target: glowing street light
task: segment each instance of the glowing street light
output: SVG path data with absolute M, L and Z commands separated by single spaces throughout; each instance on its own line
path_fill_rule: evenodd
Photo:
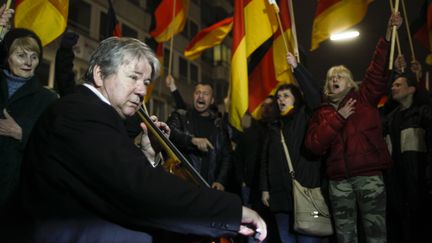
M 334 34 L 331 34 L 330 39 L 330 40 L 335 41 L 342 41 L 349 40 L 355 38 L 359 36 L 359 32 L 357 31 L 345 31 L 347 32 L 342 32 Z

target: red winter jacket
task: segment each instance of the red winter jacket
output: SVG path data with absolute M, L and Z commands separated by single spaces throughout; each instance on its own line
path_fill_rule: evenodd
M 387 168 L 391 165 L 391 160 L 382 133 L 382 128 L 380 118 L 377 107 L 380 97 L 386 93 L 389 76 L 389 72 L 387 68 L 389 44 L 382 38 L 378 43 L 372 60 L 368 68 L 363 81 L 357 92 L 353 90 L 347 94 L 339 105 L 341 107 L 351 98 L 356 99 L 355 108 L 355 113 L 345 119 L 341 116 L 333 106 L 327 103 L 323 103 L 314 114 L 310 121 L 305 143 L 306 147 L 312 152 L 325 157 L 327 169 L 327 174 L 331 180 L 340 180 L 355 176 L 361 176 L 380 175 L 382 170 Z

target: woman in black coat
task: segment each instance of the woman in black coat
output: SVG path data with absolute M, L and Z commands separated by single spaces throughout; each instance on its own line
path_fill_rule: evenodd
M 42 46 L 39 37 L 31 31 L 24 29 L 11 29 L 5 36 L 1 43 L 0 58 L 2 66 L 0 72 L 0 224 L 7 222 L 7 218 L 6 214 L 12 214 L 11 206 L 15 204 L 13 198 L 18 184 L 22 157 L 22 153 L 34 124 L 42 112 L 57 96 L 52 92 L 42 86 L 35 75 L 35 72 L 39 65 L 42 59 Z M 12 15 L 13 10 L 5 10 L 5 6 L 0 7 L 0 25 L 8 22 Z M 0 27 L 6 27 L 6 24 Z
M 297 178 L 303 186 L 315 187 L 320 185 L 320 162 L 315 158 L 313 158 L 309 152 L 305 151 L 303 143 L 307 127 L 310 111 L 319 105 L 320 101 L 320 86 L 315 82 L 310 82 L 311 77 L 304 67 L 296 62 L 295 58 L 292 54 L 288 54 L 288 61 L 294 69 L 294 74 L 298 82 L 304 93 L 305 103 L 299 87 L 293 84 L 284 84 L 279 87 L 275 94 L 277 104 L 280 112 L 280 116 L 269 129 L 264 144 L 260 177 L 260 188 L 262 192 L 262 200 L 263 204 L 270 207 L 270 209 L 275 216 L 281 241 L 284 242 L 320 242 L 320 238 L 298 234 L 292 231 L 292 214 L 293 210 L 292 187 L 291 178 L 289 172 L 287 161 L 281 141 L 280 129 L 282 130 L 289 152 Z

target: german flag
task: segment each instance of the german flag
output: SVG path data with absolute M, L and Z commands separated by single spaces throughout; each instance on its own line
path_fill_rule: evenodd
M 329 38 L 332 33 L 336 33 L 344 31 L 360 22 L 364 17 L 367 11 L 369 3 L 373 2 L 373 0 L 319 0 L 318 3 L 313 24 L 311 47 L 311 52 L 320 46 L 318 44 Z
M 164 42 L 170 40 L 173 36 L 182 31 L 186 22 L 187 18 L 189 2 L 188 0 L 161 0 L 157 6 L 154 12 L 155 26 L 150 33 L 153 38 L 158 42 Z
M 229 17 L 210 26 L 204 29 L 197 34 L 186 48 L 184 52 L 185 57 L 190 60 L 194 60 L 200 56 L 203 51 L 207 49 L 215 46 L 220 44 L 230 32 L 232 28 L 233 24 L 233 18 Z
M 111 0 L 108 0 L 109 7 L 108 10 L 107 15 L 108 23 L 107 28 L 107 32 L 109 36 L 114 36 L 121 37 L 122 35 L 120 24 L 117 19 Z
M 247 58 L 261 45 L 275 33 L 277 29 L 277 20 L 273 10 L 267 0 L 236 0 L 234 6 L 234 17 L 233 36 L 232 51 L 231 74 L 231 79 L 229 91 L 230 104 L 229 106 L 230 122 L 236 129 L 241 130 L 241 119 L 247 110 L 249 105 L 248 96 L 249 93 L 248 82 Z
M 293 54 L 293 41 L 292 28 L 289 10 L 288 1 L 283 0 L 279 1 L 280 17 L 283 31 L 279 30 L 274 34 L 272 38 L 267 41 L 254 52 L 249 59 L 249 63 L 248 67 L 249 73 L 249 102 L 248 111 L 252 114 L 254 118 L 259 119 L 261 112 L 261 104 L 268 95 L 272 95 L 280 84 L 285 83 L 292 83 L 294 79 L 289 65 L 286 60 L 286 52 L 283 35 L 284 35 L 287 42 L 288 50 Z
M 273 40 L 269 39 L 259 48 L 251 56 L 249 60 L 248 69 L 249 76 L 248 79 L 248 98 L 249 96 L 248 105 L 248 110 L 252 115 L 255 118 L 259 119 L 260 115 L 261 103 L 268 95 L 273 94 L 279 82 L 276 78 L 273 51 Z M 283 55 L 285 52 L 285 50 L 281 50 L 280 54 Z
M 16 0 L 16 5 L 14 21 L 14 26 L 17 28 L 24 28 L 29 29 L 36 33 L 41 40 L 43 46 L 48 44 L 60 36 L 66 30 L 68 16 L 69 0 Z
M 163 66 L 164 68 L 164 50 L 163 43 L 159 43 L 154 40 L 153 38 L 150 38 L 146 40 L 146 42 L 149 46 L 151 48 L 155 51 L 156 56 L 158 59 L 160 63 L 160 70 L 159 77 L 161 77 L 163 75 L 164 71 Z M 147 91 L 146 95 L 144 99 L 144 102 L 147 103 L 150 99 L 152 95 L 154 89 L 155 83 L 155 81 L 154 81 L 147 87 Z

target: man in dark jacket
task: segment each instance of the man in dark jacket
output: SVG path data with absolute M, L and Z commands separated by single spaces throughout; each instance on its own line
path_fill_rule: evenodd
M 84 84 L 52 106 L 43 114 L 34 129 L 28 143 L 23 162 L 23 173 L 21 185 L 22 205 L 33 220 L 31 229 L 34 242 L 152 242 L 151 236 L 147 234 L 154 228 L 158 228 L 171 231 L 216 237 L 239 233 L 248 235 L 254 233 L 245 223 L 262 232 L 259 241 L 266 237 L 266 227 L 264 221 L 253 211 L 242 206 L 239 198 L 231 194 L 199 187 L 169 174 L 159 167 L 154 168 L 150 162 L 155 161 L 156 147 L 147 133 L 147 127 L 141 122 L 143 134 L 140 147 L 135 146 L 129 137 L 123 121 L 136 113 L 146 93 L 147 87 L 159 71 L 159 62 L 147 45 L 136 39 L 111 37 L 101 42 L 91 57 Z M 169 134 L 170 130 L 164 123 L 154 122 L 157 127 Z
M 387 215 L 389 242 L 432 242 L 429 231 L 432 227 L 429 221 L 423 219 L 430 218 L 431 214 L 429 208 L 431 204 L 432 182 L 431 174 L 432 164 L 432 109 L 428 95 L 417 88 L 417 82 L 414 73 L 409 72 L 397 75 L 392 85 L 392 97 L 399 105 L 393 112 L 389 114 L 384 125 L 386 138 L 394 163 L 393 167 L 385 174 L 385 179 L 388 198 L 387 202 L 388 208 Z
M 227 131 L 222 121 L 210 107 L 214 102 L 213 91 L 213 86 L 209 83 L 198 83 L 195 87 L 193 98 L 193 108 L 186 110 L 176 110 L 170 116 L 167 123 L 172 130 L 171 139 L 188 158 L 193 166 L 210 185 L 213 188 L 224 191 L 227 184 L 228 176 L 231 165 L 231 145 L 229 140 Z

